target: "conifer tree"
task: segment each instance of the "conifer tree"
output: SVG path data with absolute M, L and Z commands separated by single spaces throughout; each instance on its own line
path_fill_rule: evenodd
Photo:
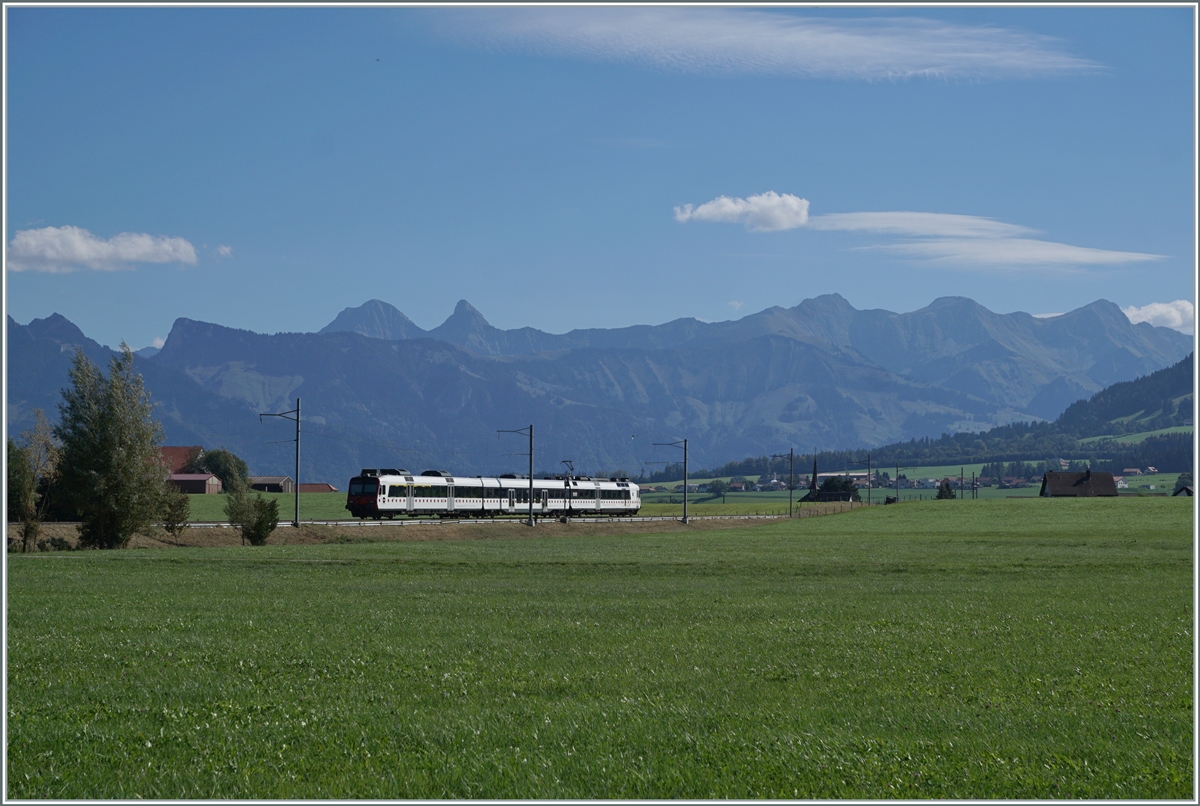
M 59 483 L 64 496 L 80 515 L 80 546 L 84 548 L 123 548 L 135 533 L 144 530 L 161 517 L 164 504 L 164 479 L 168 471 L 161 457 L 162 427 L 152 415 L 152 406 L 140 375 L 134 369 L 132 351 L 122 342 L 120 354 L 111 359 L 108 378 L 80 351 L 76 352 L 70 372 L 71 388 L 62 390 L 63 402 L 59 404 L 60 422 L 53 432 L 61 441 Z

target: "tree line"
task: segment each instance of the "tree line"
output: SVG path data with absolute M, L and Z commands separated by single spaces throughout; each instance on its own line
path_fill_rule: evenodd
M 35 426 L 7 443 L 8 520 L 21 524 L 21 538 L 14 546 L 23 552 L 48 546 L 37 538 L 42 524 L 47 518 L 78 521 L 78 548 L 110 549 L 126 547 L 133 536 L 160 528 L 177 542 L 190 517 L 189 497 L 170 481 L 170 472 L 161 451 L 164 434 L 140 375 L 133 369 L 133 354 L 125 343 L 111 360 L 107 376 L 78 349 L 69 372 L 70 387 L 61 391 L 58 425 L 51 426 L 42 410 L 35 411 Z M 243 541 L 260 546 L 278 525 L 278 502 L 249 494 L 248 471 L 244 461 L 225 450 L 189 457 L 189 472 L 212 472 L 221 477 L 228 495 L 225 511 L 230 523 L 241 531 Z M 67 547 L 50 543 L 51 548 Z

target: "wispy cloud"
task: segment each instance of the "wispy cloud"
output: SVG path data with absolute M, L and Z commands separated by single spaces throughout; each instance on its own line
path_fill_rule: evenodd
M 19 230 L 9 245 L 7 256 L 7 267 L 13 271 L 71 272 L 83 268 L 108 271 L 132 268 L 133 263 L 182 263 L 192 265 L 197 263 L 196 250 L 189 241 L 176 237 L 159 237 L 141 233 L 121 233 L 107 240 L 97 237 L 85 229 L 72 226 Z
M 1186 300 L 1176 300 L 1172 302 L 1160 303 L 1150 303 L 1144 306 L 1130 306 L 1122 309 L 1132 323 L 1148 322 L 1153 325 L 1171 328 L 1189 335 L 1194 335 L 1194 328 L 1195 316 L 1193 302 Z
M 809 216 L 809 202 L 794 195 L 769 191 L 743 199 L 722 196 L 696 207 L 687 204 L 674 208 L 675 219 L 683 223 L 692 220 L 745 224 L 750 231 L 777 231 L 801 228 L 829 231 L 847 231 L 908 238 L 899 242 L 868 245 L 857 248 L 881 250 L 928 262 L 969 267 L 996 267 L 1017 268 L 1056 267 L 1060 269 L 1132 263 L 1162 259 L 1161 255 L 1090 248 L 1025 237 L 1037 230 L 980 216 L 905 211 L 838 213 Z
M 735 300 L 731 300 L 728 304 L 736 311 L 740 310 L 744 307 L 744 302 Z
M 225 258 L 231 258 L 233 250 L 231 246 L 225 245 L 220 245 L 218 248 L 218 256 Z
M 1095 70 L 1095 63 L 1068 53 L 1058 39 L 993 25 L 966 25 L 921 18 L 885 18 L 839 19 L 808 16 L 791 12 L 704 8 L 555 8 L 472 9 L 437 14 L 434 20 L 448 35 L 499 50 L 522 50 L 564 57 L 632 63 L 679 72 L 776 74 L 816 78 L 872 80 L 920 77 L 953 78 L 1024 77 Z
M 751 231 L 777 231 L 791 229 L 804 225 L 808 219 L 809 202 L 796 196 L 769 191 L 763 194 L 749 196 L 745 199 L 722 196 L 695 207 L 689 204 L 674 208 L 675 218 L 679 223 L 693 220 L 713 222 L 742 223 Z
M 1035 232 L 1028 228 L 998 221 L 994 219 L 969 215 L 915 212 L 860 212 L 826 214 L 812 217 L 809 222 L 810 228 L 826 230 L 861 231 L 915 237 L 988 238 L 1013 237 Z
M 1033 239 L 1015 238 L 957 239 L 929 240 L 861 247 L 867 249 L 880 249 L 937 263 L 982 267 L 1030 268 L 1052 266 L 1064 268 L 1124 264 L 1162 259 L 1159 255 L 1098 249 Z
M 161 349 L 165 343 L 165 339 L 162 337 L 155 337 L 152 341 L 152 346 L 157 349 Z

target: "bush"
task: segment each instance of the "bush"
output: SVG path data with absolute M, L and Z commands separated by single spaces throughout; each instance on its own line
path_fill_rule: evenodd
M 172 537 L 177 545 L 182 532 L 187 528 L 190 518 L 190 502 L 189 497 L 167 479 L 165 483 L 164 500 L 163 527 Z
M 268 537 L 277 528 L 279 519 L 278 500 L 264 498 L 261 494 L 249 495 L 246 486 L 236 482 L 231 489 L 227 491 L 228 499 L 225 506 L 225 512 L 231 525 L 240 529 L 243 541 L 256 546 L 264 545 Z

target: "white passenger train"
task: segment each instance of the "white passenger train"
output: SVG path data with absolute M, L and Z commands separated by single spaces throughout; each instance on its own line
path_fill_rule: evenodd
M 510 474 L 493 478 L 453 476 L 444 471 L 428 470 L 416 476 L 403 469 L 364 469 L 349 482 L 346 508 L 353 517 L 380 519 L 401 516 L 418 517 L 462 518 L 529 515 L 530 507 L 530 477 Z M 583 476 L 556 476 L 532 480 L 534 517 L 568 517 L 590 515 L 635 515 L 640 508 L 639 486 L 626 479 L 606 479 Z

